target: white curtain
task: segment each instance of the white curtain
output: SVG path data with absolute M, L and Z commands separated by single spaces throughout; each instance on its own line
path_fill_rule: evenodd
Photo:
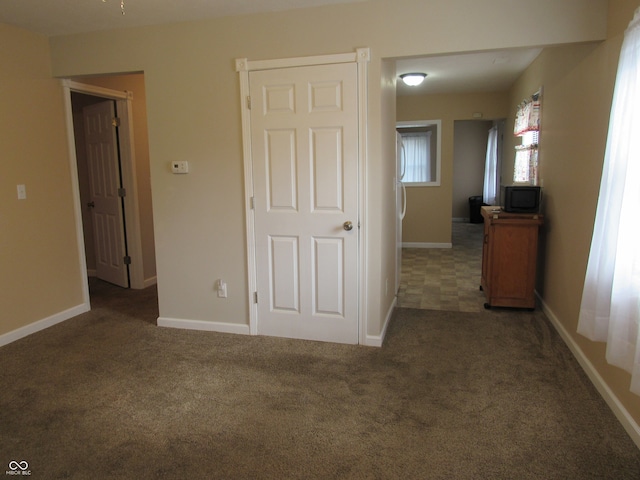
M 485 165 L 483 195 L 483 202 L 492 205 L 496 205 L 497 201 L 498 187 L 498 175 L 497 171 L 498 155 L 498 126 L 493 126 L 489 131 L 488 138 Z
M 632 374 L 631 391 L 640 395 L 640 337 L 639 333 L 640 311 L 640 143 L 637 136 L 640 131 L 640 8 L 638 8 L 625 34 L 620 56 L 611 112 L 607 142 L 592 241 L 584 287 L 578 327 L 578 332 L 592 340 L 607 342 L 606 358 L 608 362 L 624 369 Z
M 415 133 L 405 133 L 401 134 L 405 151 L 405 174 L 403 178 L 403 182 L 408 183 L 420 183 L 429 181 L 430 163 L 430 153 L 431 149 L 430 142 L 431 132 L 417 132 Z

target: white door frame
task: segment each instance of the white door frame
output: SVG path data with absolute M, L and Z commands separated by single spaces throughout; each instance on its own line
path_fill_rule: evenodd
M 133 93 L 128 91 L 119 91 L 81 83 L 66 79 L 62 83 L 65 99 L 67 135 L 72 181 L 77 242 L 79 246 L 79 261 L 83 278 L 83 292 L 85 303 L 89 304 L 88 280 L 83 231 L 82 213 L 77 166 L 71 97 L 71 91 L 114 100 L 116 103 L 117 113 L 120 119 L 119 142 L 123 186 L 126 190 L 124 201 L 127 249 L 132 262 L 129 266 L 130 288 L 135 289 L 145 289 L 140 222 L 135 163 L 133 122 L 132 109 Z
M 358 262 L 358 303 L 359 344 L 366 344 L 367 320 L 367 252 L 366 225 L 367 185 L 366 181 L 367 149 L 367 76 L 370 48 L 357 48 L 355 52 L 339 54 L 255 61 L 250 61 L 246 58 L 236 58 L 236 70 L 239 74 L 243 144 L 245 199 L 246 234 L 248 265 L 248 301 L 250 317 L 250 333 L 255 336 L 258 331 L 258 311 L 255 296 L 257 285 L 257 275 L 255 251 L 254 211 L 252 206 L 253 184 L 250 117 L 250 108 L 248 104 L 249 90 L 249 72 L 253 71 L 292 67 L 346 63 L 357 63 L 358 77 L 358 126 L 359 132 L 358 157 L 358 179 L 359 187 L 358 210 L 358 225 L 359 229 L 358 242 L 359 257 Z

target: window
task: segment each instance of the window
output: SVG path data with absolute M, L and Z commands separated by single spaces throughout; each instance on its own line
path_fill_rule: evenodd
M 402 181 L 405 183 L 425 183 L 429 181 L 431 166 L 431 131 L 423 131 L 421 132 L 400 132 L 403 144 L 404 156 L 404 175 Z
M 525 133 L 521 136 L 522 140 L 522 144 L 516 147 L 513 182 L 515 183 L 528 183 L 534 185 L 538 184 L 538 131 L 530 131 Z
M 611 110 L 600 189 L 578 323 L 578 332 L 591 340 L 606 342 L 606 358 L 608 362 L 625 370 L 631 374 L 631 391 L 640 395 L 640 248 L 640 225 L 637 220 L 640 209 L 640 144 L 637 140 L 637 134 L 640 130 L 640 58 L 637 53 L 640 49 L 640 8 L 638 8 L 625 34 L 620 54 Z
M 538 185 L 538 149 L 540 118 L 540 90 L 519 105 L 517 110 L 514 128 L 514 135 L 521 137 L 521 145 L 516 146 L 513 179 L 513 183 L 524 183 L 534 185 Z
M 396 126 L 402 141 L 398 155 L 400 167 L 399 177 L 404 185 L 409 187 L 434 186 L 439 186 L 440 184 L 441 130 L 441 120 L 421 120 L 415 121 L 398 122 Z

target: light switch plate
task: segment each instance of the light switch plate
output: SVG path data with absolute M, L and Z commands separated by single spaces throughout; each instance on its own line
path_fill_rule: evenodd
M 17 196 L 19 200 L 23 200 L 26 199 L 26 187 L 24 184 L 21 184 L 17 185 Z

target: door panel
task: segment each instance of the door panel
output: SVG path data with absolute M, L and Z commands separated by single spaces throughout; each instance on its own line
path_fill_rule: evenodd
M 297 210 L 297 186 L 295 140 L 295 130 L 286 130 L 282 131 L 265 131 L 265 139 L 267 186 L 268 190 L 269 210 L 288 210 L 293 211 Z
M 256 257 L 258 300 L 258 330 L 260 334 L 348 343 L 358 343 L 358 215 L 358 148 L 357 69 L 356 64 L 340 64 L 250 72 L 250 93 L 254 107 L 251 111 L 251 142 L 254 176 Z M 357 226 L 350 231 L 343 228 L 345 221 Z
M 279 237 L 269 236 L 271 241 L 269 270 L 272 274 L 270 287 L 271 297 L 271 310 L 283 312 L 299 312 L 299 289 L 300 277 L 298 261 L 299 256 L 298 237 Z
M 334 315 L 340 317 L 344 315 L 344 286 L 342 282 L 344 275 L 344 243 L 342 238 L 314 238 L 314 254 L 313 263 L 314 267 L 313 288 L 314 314 Z
M 111 123 L 115 115 L 114 101 L 106 101 L 83 108 L 89 178 L 96 261 L 97 277 L 125 288 L 129 288 L 128 269 L 124 262 L 126 251 L 122 198 L 118 195 L 121 184 L 116 129 Z
M 343 146 L 342 130 L 337 128 L 312 129 L 312 145 L 311 152 L 312 174 L 311 186 L 313 194 L 313 211 L 319 210 L 339 212 L 343 210 L 343 194 L 342 187 L 344 183 L 343 173 L 342 144 Z

